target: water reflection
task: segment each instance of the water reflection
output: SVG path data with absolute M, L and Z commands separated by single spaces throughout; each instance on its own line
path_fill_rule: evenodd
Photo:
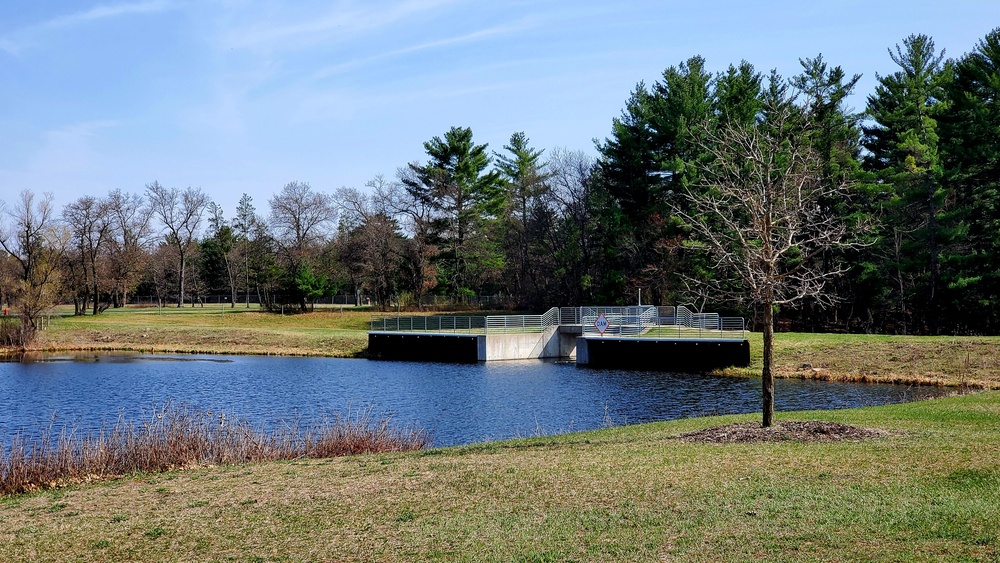
M 294 418 L 306 421 L 340 412 L 371 408 L 378 414 L 390 414 L 397 423 L 417 425 L 429 431 L 439 446 L 513 437 L 591 429 L 607 424 L 628 424 L 704 415 L 759 411 L 760 381 L 687 374 L 584 369 L 566 362 L 518 361 L 470 365 L 371 361 L 346 359 L 112 354 L 58 354 L 0 364 L 0 434 L 48 429 L 55 415 L 57 430 L 66 422 L 83 431 L 113 424 L 120 414 L 135 421 L 169 400 L 201 409 L 223 409 L 259 424 L 274 424 Z M 844 408 L 901 402 L 940 391 L 899 386 L 780 380 L 776 382 L 776 409 L 781 410 Z

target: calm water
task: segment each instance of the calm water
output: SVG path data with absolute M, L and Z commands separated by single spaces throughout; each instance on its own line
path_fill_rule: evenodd
M 436 446 L 597 428 L 608 423 L 618 425 L 703 415 L 759 411 L 760 381 L 685 374 L 585 369 L 572 364 L 535 361 L 498 362 L 474 365 L 436 364 L 339 359 L 212 356 L 89 355 L 52 357 L 43 361 L 0 363 L 0 437 L 22 431 L 32 434 L 48 428 L 54 416 L 57 430 L 68 424 L 82 430 L 113 424 L 120 414 L 134 421 L 169 401 L 202 409 L 222 409 L 260 425 L 298 418 L 305 421 L 348 410 L 371 409 L 378 415 L 390 415 L 396 423 L 417 425 L 429 431 Z M 900 386 L 847 384 L 780 380 L 776 382 L 776 410 L 846 408 L 903 402 L 935 391 Z

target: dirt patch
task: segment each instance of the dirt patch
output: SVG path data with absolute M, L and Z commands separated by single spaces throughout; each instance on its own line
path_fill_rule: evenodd
M 708 443 L 751 443 L 792 441 L 811 442 L 857 441 L 887 436 L 889 432 L 878 429 L 861 428 L 834 422 L 814 421 L 788 421 L 775 423 L 771 428 L 762 428 L 759 423 L 739 423 L 710 428 L 677 436 L 680 441 Z

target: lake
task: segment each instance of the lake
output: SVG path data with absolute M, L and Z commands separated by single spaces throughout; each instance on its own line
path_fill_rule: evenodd
M 230 356 L 139 355 L 80 354 L 51 356 L 26 362 L 0 362 L 0 432 L 5 444 L 16 431 L 36 435 L 54 424 L 55 432 L 67 425 L 82 432 L 113 424 L 120 414 L 135 422 L 169 401 L 201 410 L 222 410 L 257 424 L 270 425 L 297 418 L 304 422 L 339 413 L 369 409 L 375 414 L 390 416 L 397 424 L 421 427 L 429 432 L 436 447 L 508 438 L 550 434 L 703 415 L 760 412 L 761 380 L 748 380 L 692 374 L 589 369 L 566 363 L 533 360 L 468 364 L 389 362 L 348 359 Z M 778 379 L 775 400 L 776 410 L 834 409 L 897 403 L 942 393 L 939 389 Z

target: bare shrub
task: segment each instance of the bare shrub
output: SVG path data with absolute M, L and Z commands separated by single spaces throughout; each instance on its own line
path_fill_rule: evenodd
M 114 426 L 79 436 L 73 428 L 65 428 L 56 436 L 51 426 L 40 438 L 28 439 L 23 432 L 13 435 L 9 445 L 0 450 L 0 494 L 14 494 L 137 473 L 151 473 L 209 465 L 249 463 L 306 458 L 323 458 L 368 453 L 406 451 L 420 449 L 429 444 L 429 437 L 424 430 L 400 427 L 386 417 L 376 418 L 369 409 L 328 418 L 306 426 L 297 421 L 282 423 L 278 429 L 270 431 L 223 412 L 197 411 L 185 406 L 168 405 L 155 410 L 138 425 L 120 416 Z
M 15 319 L 8 316 L 4 316 L 0 318 L 0 348 L 19 348 L 23 345 L 22 336 L 21 324 L 19 319 Z

